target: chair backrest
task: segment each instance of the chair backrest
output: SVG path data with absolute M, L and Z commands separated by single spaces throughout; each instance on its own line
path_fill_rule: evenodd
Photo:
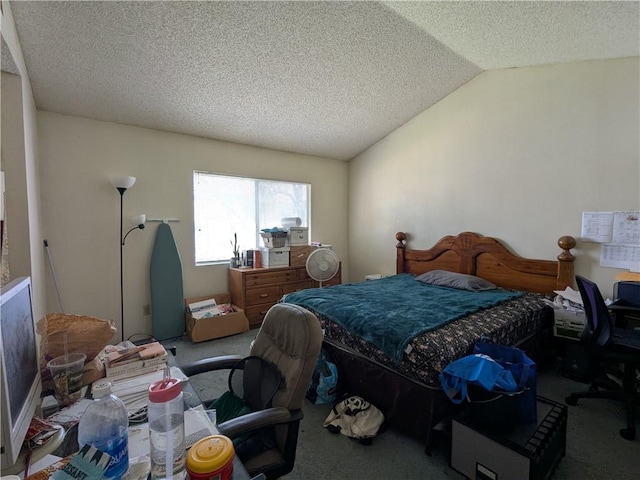
M 612 332 L 613 324 L 611 316 L 597 285 L 593 282 L 583 277 L 576 275 L 576 281 L 583 303 L 587 323 L 582 340 L 591 345 L 598 347 L 604 346 L 609 342 Z
M 259 357 L 275 365 L 281 376 L 281 382 L 271 401 L 271 406 L 284 408 L 293 411 L 301 409 L 322 345 L 323 335 L 319 320 L 314 314 L 299 306 L 285 303 L 279 303 L 270 308 L 265 317 L 251 349 L 250 355 Z M 294 464 L 299 422 L 294 426 L 290 425 L 277 425 L 274 429 L 276 443 L 285 460 L 281 475 L 289 472 Z
M 272 406 L 296 410 L 302 408 L 303 400 L 319 355 L 323 338 L 320 323 L 314 314 L 299 306 L 285 303 L 273 305 L 267 313 L 250 352 L 251 356 L 257 356 L 275 365 L 280 373 L 282 380 L 280 387 L 273 397 Z
M 272 406 L 272 401 L 275 394 L 279 389 L 282 383 L 282 377 L 276 365 L 258 356 L 248 356 L 238 362 L 230 372 L 228 383 L 229 391 L 238 397 L 242 398 L 248 404 L 252 411 L 258 411 Z

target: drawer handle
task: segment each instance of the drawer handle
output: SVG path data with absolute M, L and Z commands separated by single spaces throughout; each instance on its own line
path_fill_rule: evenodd
M 264 293 L 259 295 L 261 296 L 259 297 L 264 298 L 268 296 L 268 294 L 266 293 Z

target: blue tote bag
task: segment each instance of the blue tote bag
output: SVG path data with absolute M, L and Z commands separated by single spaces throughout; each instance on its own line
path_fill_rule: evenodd
M 517 418 L 519 423 L 532 423 L 537 422 L 537 401 L 536 397 L 537 375 L 537 367 L 535 362 L 529 358 L 523 350 L 513 347 L 493 343 L 486 341 L 480 341 L 475 344 L 474 349 L 474 353 L 484 354 L 492 358 L 499 364 L 512 373 L 512 375 L 519 389 L 524 389 L 524 392 L 518 396 L 517 413 Z
M 518 386 L 511 372 L 485 354 L 474 354 L 463 357 L 448 364 L 439 376 L 444 392 L 453 403 L 459 404 L 468 399 L 468 384 L 480 386 L 488 391 L 513 392 L 518 391 Z

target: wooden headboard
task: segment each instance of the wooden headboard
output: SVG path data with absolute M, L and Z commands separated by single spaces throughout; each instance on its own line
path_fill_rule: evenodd
M 410 273 L 415 275 L 438 269 L 479 276 L 501 287 L 540 293 L 550 293 L 554 290 L 562 290 L 573 285 L 574 277 L 573 263 L 575 258 L 570 251 L 576 244 L 575 238 L 568 236 L 561 237 L 557 243 L 562 250 L 556 261 L 527 259 L 510 252 L 499 240 L 470 232 L 463 232 L 456 236 L 445 236 L 429 249 L 425 250 L 408 249 L 406 245 L 407 234 L 399 231 L 396 235 L 397 262 L 396 267 L 397 273 Z

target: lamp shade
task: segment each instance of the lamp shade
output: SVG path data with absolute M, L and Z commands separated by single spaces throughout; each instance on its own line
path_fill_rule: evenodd
M 135 184 L 136 177 L 131 176 L 115 175 L 111 175 L 110 180 L 113 186 L 118 189 L 122 188 L 127 189 L 131 187 Z
M 144 225 L 146 222 L 146 215 L 144 214 L 140 214 L 132 217 L 131 219 L 134 225 Z

